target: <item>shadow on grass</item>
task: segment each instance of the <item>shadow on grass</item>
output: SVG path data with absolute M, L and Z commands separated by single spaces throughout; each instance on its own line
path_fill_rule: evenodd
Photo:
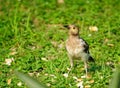
M 93 72 L 102 70 L 102 66 L 99 65 L 95 63 L 90 64 L 90 67 L 88 69 L 89 72 Z

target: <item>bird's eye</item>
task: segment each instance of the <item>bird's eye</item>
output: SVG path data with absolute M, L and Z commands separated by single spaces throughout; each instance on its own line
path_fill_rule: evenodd
M 75 29 L 75 27 L 72 28 Z

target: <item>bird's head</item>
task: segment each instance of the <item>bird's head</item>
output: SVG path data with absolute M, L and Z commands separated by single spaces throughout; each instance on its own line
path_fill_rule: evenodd
M 72 35 L 77 36 L 79 33 L 79 28 L 77 26 L 73 25 L 66 25 L 63 27 L 67 27 L 65 28 L 69 29 L 69 34 Z

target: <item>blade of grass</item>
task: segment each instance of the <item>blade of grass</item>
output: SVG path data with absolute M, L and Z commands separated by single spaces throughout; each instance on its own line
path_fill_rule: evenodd
M 29 88 L 48 88 L 48 87 L 39 82 L 35 79 L 26 74 L 23 73 L 16 70 L 15 69 L 15 73 L 19 78 L 20 79 L 24 82 L 26 83 Z
M 113 77 L 110 84 L 109 88 L 120 88 L 120 69 L 119 71 L 120 65 L 116 70 L 113 75 Z

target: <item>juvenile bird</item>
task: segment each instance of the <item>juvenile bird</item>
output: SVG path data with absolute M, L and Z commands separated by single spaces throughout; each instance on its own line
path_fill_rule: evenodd
M 94 62 L 94 60 L 90 54 L 89 51 L 89 46 L 86 41 L 85 41 L 81 38 L 79 36 L 79 28 L 77 26 L 73 25 L 66 25 L 68 26 L 63 26 L 69 29 L 69 36 L 67 40 L 66 41 L 66 49 L 68 53 L 68 56 L 70 60 L 71 69 L 73 66 L 73 60 L 76 59 L 82 59 L 84 63 L 84 67 L 86 72 L 86 77 L 87 75 L 87 62 L 90 61 Z

